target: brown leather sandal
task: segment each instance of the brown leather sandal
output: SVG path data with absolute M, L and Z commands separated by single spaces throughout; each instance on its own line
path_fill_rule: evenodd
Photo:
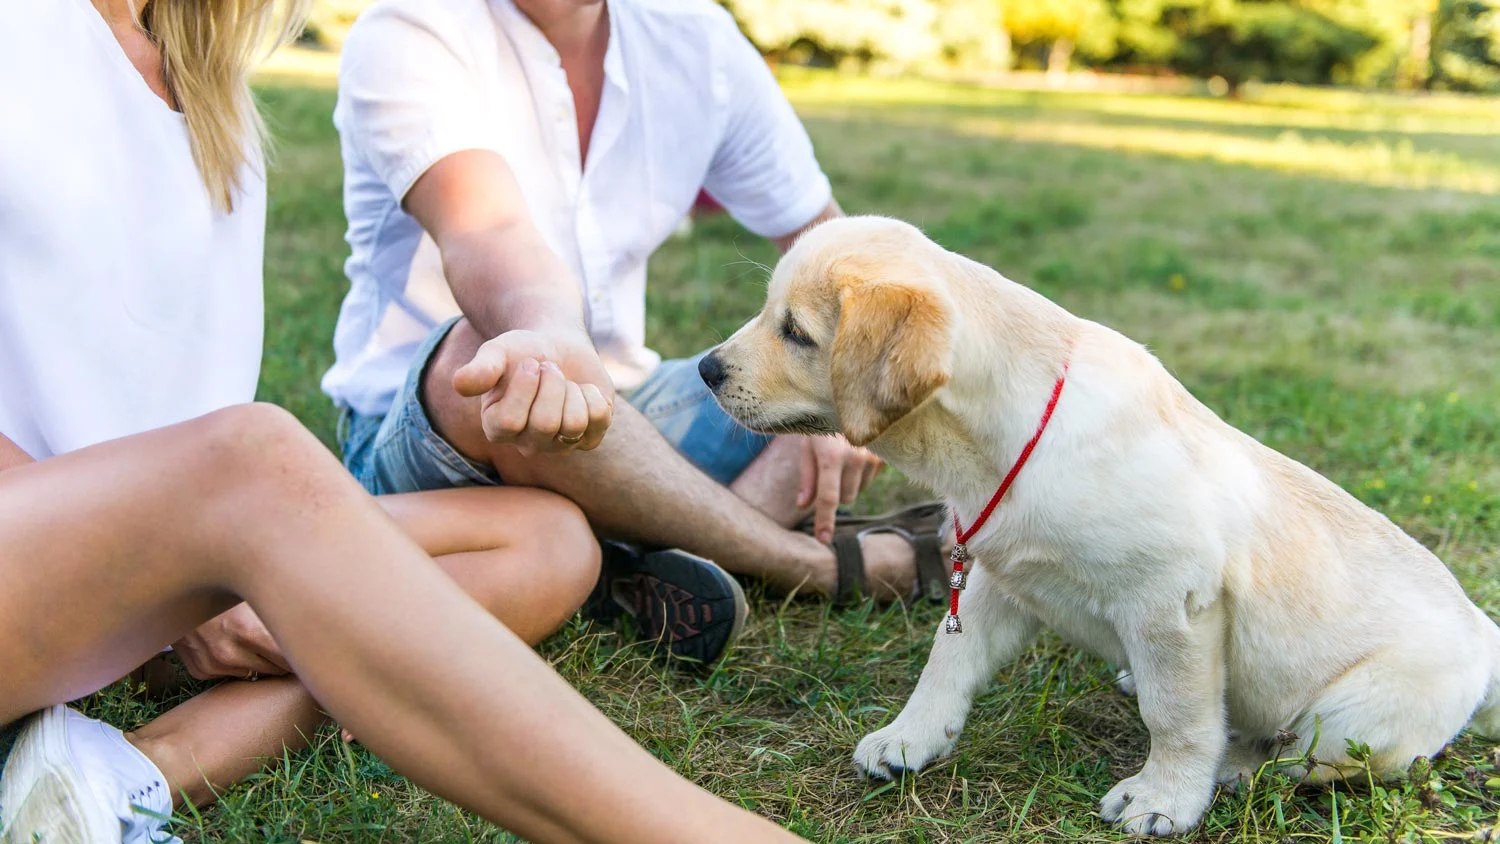
M 927 502 L 876 516 L 838 516 L 832 543 L 837 565 L 837 577 L 834 603 L 841 606 L 857 602 L 867 594 L 867 577 L 860 538 L 870 534 L 891 533 L 903 537 L 913 548 L 918 576 L 908 601 L 924 597 L 935 602 L 943 600 L 948 588 L 948 563 L 942 552 L 943 531 L 947 523 L 947 506 L 942 502 Z M 810 517 L 796 526 L 797 530 L 812 534 L 815 528 Z

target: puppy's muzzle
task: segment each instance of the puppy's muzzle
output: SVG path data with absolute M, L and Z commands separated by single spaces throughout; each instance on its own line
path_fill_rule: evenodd
M 711 352 L 700 359 L 698 369 L 700 376 L 712 392 L 717 393 L 719 388 L 724 382 L 728 374 L 715 352 Z

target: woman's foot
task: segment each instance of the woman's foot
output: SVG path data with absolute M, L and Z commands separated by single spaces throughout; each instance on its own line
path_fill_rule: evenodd
M 0 778 L 0 844 L 22 844 L 26 842 L 85 842 L 101 844 L 182 844 L 164 830 L 172 812 L 172 800 L 164 778 L 153 762 L 127 740 L 119 730 L 59 705 L 35 714 L 20 724 L 18 735 Z

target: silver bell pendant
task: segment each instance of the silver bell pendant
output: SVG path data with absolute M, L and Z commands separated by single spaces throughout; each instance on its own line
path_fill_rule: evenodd
M 950 589 L 961 590 L 965 589 L 967 578 L 967 569 L 966 564 L 970 559 L 966 546 L 962 543 L 955 543 L 950 553 L 950 561 L 952 565 L 949 583 Z
M 946 634 L 962 634 L 962 625 L 958 615 L 951 614 L 945 617 L 945 625 L 944 629 Z

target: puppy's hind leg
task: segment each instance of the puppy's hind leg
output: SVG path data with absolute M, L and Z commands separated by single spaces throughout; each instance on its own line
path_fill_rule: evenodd
M 1320 692 L 1290 729 L 1297 735 L 1297 750 L 1312 759 L 1312 765 L 1300 764 L 1287 767 L 1287 774 L 1317 782 L 1365 776 L 1366 768 L 1377 777 L 1400 777 L 1418 756 L 1433 757 L 1473 718 L 1474 731 L 1481 732 L 1495 687 L 1491 668 L 1484 663 L 1488 648 L 1467 649 L 1455 642 L 1439 655 L 1419 652 L 1412 647 L 1373 651 Z M 1368 747 L 1368 757 L 1354 758 L 1350 744 Z
M 1216 778 L 1219 784 L 1236 791 L 1251 781 L 1263 765 L 1273 757 L 1275 751 L 1274 742 L 1270 739 L 1230 735 Z
M 1474 733 L 1491 740 L 1500 740 L 1500 629 L 1486 617 L 1480 623 L 1481 628 L 1490 640 L 1490 674 L 1485 697 L 1474 714 L 1471 723 L 1471 728 Z
M 862 739 L 854 755 L 854 767 L 863 775 L 888 780 L 908 771 L 915 771 L 951 751 L 965 723 L 975 695 L 985 687 L 999 666 L 1012 660 L 1032 641 L 1040 625 L 1036 618 L 1013 603 L 997 589 L 982 567 L 975 566 L 970 574 L 968 588 L 962 593 L 960 609 L 964 622 L 963 634 L 946 634 L 940 626 L 928 661 L 909 703 L 890 725 Z

